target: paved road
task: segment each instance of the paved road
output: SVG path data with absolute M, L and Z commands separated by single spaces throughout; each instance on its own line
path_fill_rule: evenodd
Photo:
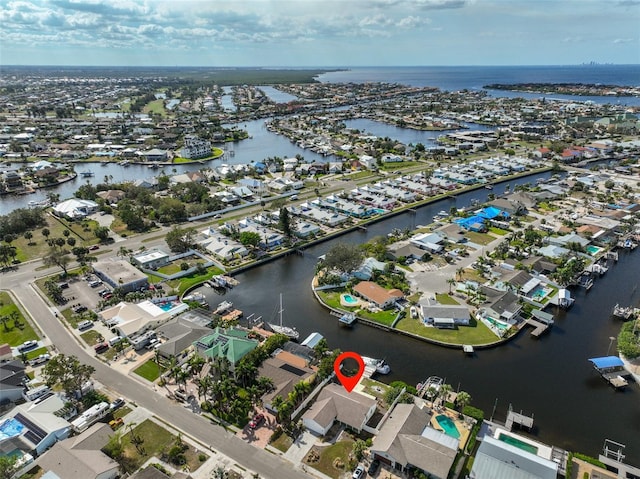
M 202 417 L 194 414 L 180 405 L 175 404 L 159 394 L 150 393 L 149 389 L 131 377 L 122 374 L 95 358 L 90 351 L 79 344 L 74 336 L 62 326 L 59 320 L 55 318 L 51 308 L 36 291 L 32 285 L 35 275 L 41 276 L 59 271 L 59 268 L 37 271 L 38 262 L 21 265 L 19 270 L 0 274 L 0 286 L 4 289 L 10 289 L 43 332 L 62 353 L 76 356 L 83 362 L 96 368 L 95 379 L 120 395 L 149 410 L 158 417 L 202 443 L 227 456 L 246 469 L 257 472 L 262 478 L 275 479 L 293 479 L 310 477 L 280 457 L 249 445 L 221 427 L 210 423 Z

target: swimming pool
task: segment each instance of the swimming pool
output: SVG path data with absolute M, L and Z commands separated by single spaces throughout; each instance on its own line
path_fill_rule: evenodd
M 507 324 L 500 321 L 498 321 L 488 316 L 484 317 L 490 324 L 499 329 L 504 331 L 505 330 L 509 329 L 510 325 Z
M 542 286 L 538 286 L 533 292 L 532 295 L 532 299 L 539 302 L 547 296 L 551 290 Z
M 375 208 L 374 211 L 379 214 L 382 214 L 387 213 L 387 210 L 379 208 Z
M 596 246 L 590 245 L 589 244 L 586 248 L 587 253 L 593 256 L 595 255 L 603 249 Z
M 0 424 L 0 441 L 13 437 L 20 435 L 24 429 L 24 425 L 14 418 L 9 418 Z
M 358 303 L 358 299 L 354 297 L 349 294 L 343 294 L 342 297 L 343 301 L 348 304 L 352 304 L 354 305 Z
M 444 430 L 445 434 L 456 439 L 460 439 L 460 433 L 457 428 L 453 420 L 447 416 L 442 414 L 435 417 L 435 419 L 439 426 Z
M 505 434 L 501 433 L 498 437 L 499 440 L 506 443 L 516 447 L 527 452 L 537 455 L 538 451 L 538 447 L 528 443 L 520 440 L 512 436 Z
M 159 306 L 164 312 L 169 311 L 175 307 L 178 306 L 174 303 L 170 302 L 166 302 L 159 305 Z

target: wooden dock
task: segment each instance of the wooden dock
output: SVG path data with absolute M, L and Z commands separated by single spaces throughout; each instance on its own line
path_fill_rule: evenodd
M 602 377 L 613 387 L 616 389 L 621 389 L 627 386 L 628 382 L 620 373 L 620 371 L 614 371 L 616 372 L 605 373 L 601 373 Z
M 534 422 L 533 416 L 527 416 L 521 413 L 523 412 L 518 413 L 513 411 L 510 406 L 507 416 L 505 426 L 510 432 L 512 429 L 514 424 L 525 427 L 529 429 L 533 428 Z
M 544 324 L 529 317 L 523 324 L 531 326 L 534 328 L 530 335 L 537 338 L 548 330 L 550 326 L 549 324 Z

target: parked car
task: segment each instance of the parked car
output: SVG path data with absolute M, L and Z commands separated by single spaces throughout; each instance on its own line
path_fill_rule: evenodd
M 360 465 L 354 470 L 352 477 L 352 479 L 361 479 L 365 477 L 365 471 L 364 466 Z
M 38 345 L 38 342 L 34 340 L 28 340 L 23 343 L 17 347 L 18 351 L 21 352 L 27 351 L 34 348 Z
M 109 426 L 114 430 L 123 425 L 123 418 L 121 417 L 119 417 L 109 422 Z
M 104 342 L 94 345 L 94 349 L 97 354 L 101 353 L 109 349 L 109 344 L 105 342 Z
M 262 413 L 258 413 L 253 416 L 249 423 L 249 427 L 252 429 L 256 429 L 261 426 L 261 424 L 265 421 L 265 417 Z
M 93 250 L 91 251 L 99 249 L 99 246 L 98 245 L 94 245 L 90 247 L 89 250 Z
M 380 465 L 380 461 L 378 459 L 374 459 L 371 463 L 368 469 L 367 473 L 370 475 L 374 475 L 377 471 Z
M 125 404 L 125 400 L 124 399 L 120 397 L 113 401 L 109 406 L 110 410 L 114 410 L 119 408 L 123 406 Z

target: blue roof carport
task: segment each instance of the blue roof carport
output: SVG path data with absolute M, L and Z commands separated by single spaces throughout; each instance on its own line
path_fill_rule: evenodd
M 623 367 L 624 365 L 623 361 L 619 357 L 615 356 L 606 356 L 608 357 L 590 358 L 589 361 L 598 369 L 605 369 L 619 367 Z

